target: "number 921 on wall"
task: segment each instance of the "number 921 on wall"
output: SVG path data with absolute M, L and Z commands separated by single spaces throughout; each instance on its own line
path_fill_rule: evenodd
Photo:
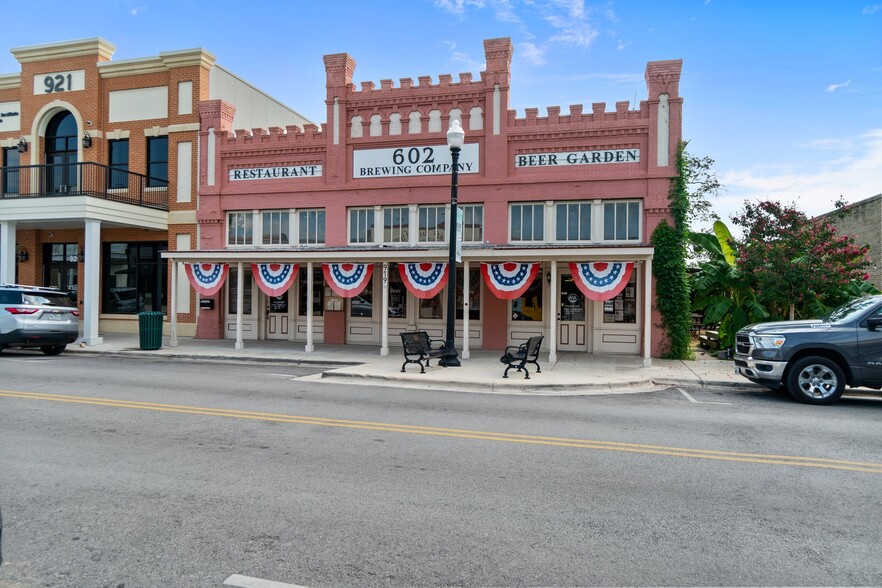
M 365 178 L 442 175 L 451 173 L 452 160 L 450 149 L 445 145 L 415 146 L 393 148 L 354 150 L 353 155 L 353 177 L 358 179 Z M 477 143 L 462 145 L 458 166 L 459 174 L 478 173 L 479 150 Z
M 80 91 L 85 89 L 85 70 L 73 70 L 75 71 L 56 72 L 35 74 L 34 79 L 34 95 L 47 94 L 51 94 L 74 91 Z

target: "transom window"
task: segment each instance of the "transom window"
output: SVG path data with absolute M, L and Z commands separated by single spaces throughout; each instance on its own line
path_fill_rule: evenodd
M 640 202 L 604 202 L 604 241 L 638 240 L 640 233 Z
M 510 211 L 511 216 L 510 231 L 510 239 L 513 242 L 524 241 L 544 241 L 544 212 L 545 208 L 544 204 L 512 204 Z

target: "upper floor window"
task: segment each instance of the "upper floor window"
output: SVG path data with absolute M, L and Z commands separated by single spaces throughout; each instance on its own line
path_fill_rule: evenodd
M 462 240 L 466 242 L 483 242 L 483 205 L 460 205 L 463 212 Z
M 626 202 L 607 202 L 603 203 L 604 212 L 604 241 L 636 240 L 640 239 L 640 203 L 635 201 Z
M 556 209 L 556 234 L 555 236 L 557 241 L 589 241 L 591 238 L 591 209 L 593 205 L 591 202 L 575 202 L 571 203 L 557 203 L 555 207 Z
M 289 238 L 289 221 L 290 213 L 287 211 L 267 211 L 261 213 L 262 219 L 262 244 L 267 245 L 286 245 L 290 243 Z
M 544 216 L 545 204 L 533 203 L 531 204 L 512 204 L 510 210 L 510 239 L 512 242 L 521 241 L 544 241 Z
M 168 136 L 148 138 L 148 151 L 147 172 L 148 178 L 147 183 L 148 187 L 166 187 L 168 180 Z
M 113 140 L 109 141 L 109 165 L 110 169 L 109 174 L 108 188 L 113 189 L 123 189 L 128 187 L 129 155 L 129 139 Z
M 418 220 L 419 224 L 418 237 L 418 241 L 422 243 L 444 243 L 446 240 L 446 206 L 420 206 L 418 210 Z
M 298 211 L 299 224 L 298 239 L 300 245 L 323 244 L 325 241 L 325 211 L 320 208 L 315 210 L 302 210 Z
M 19 191 L 19 176 L 20 170 L 16 168 L 20 167 L 20 154 L 17 148 L 5 148 L 3 151 L 3 166 L 0 191 L 6 194 L 17 194 Z
M 253 212 L 248 211 L 242 212 L 232 212 L 228 213 L 228 228 L 227 245 L 253 245 Z
M 373 208 L 354 208 L 349 210 L 349 239 L 350 243 L 374 243 L 374 238 L 375 216 Z
M 409 240 L 409 207 L 389 207 L 383 209 L 384 226 L 383 231 L 383 243 L 407 243 Z

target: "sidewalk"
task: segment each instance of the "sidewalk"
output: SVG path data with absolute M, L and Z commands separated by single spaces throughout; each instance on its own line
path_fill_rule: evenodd
M 530 380 L 525 380 L 522 373 L 511 370 L 507 379 L 503 379 L 504 365 L 498 360 L 502 352 L 473 350 L 470 358 L 461 359 L 462 367 L 439 368 L 435 359 L 422 375 L 416 365 L 408 364 L 406 373 L 401 372 L 403 357 L 400 347 L 390 347 L 388 356 L 379 356 L 379 346 L 349 346 L 317 345 L 314 352 L 306 353 L 302 342 L 265 340 L 244 342 L 244 348 L 236 350 L 234 340 L 207 340 L 179 337 L 177 347 L 168 347 L 168 336 L 163 337 L 163 347 L 156 350 L 141 350 L 138 334 L 103 334 L 103 344 L 93 346 L 69 345 L 66 354 L 86 353 L 151 358 L 163 358 L 305 366 L 321 368 L 323 372 L 306 378 L 326 382 L 507 394 L 566 395 L 606 394 L 648 391 L 659 385 L 682 385 L 752 387 L 758 386 L 735 374 L 732 360 L 720 360 L 710 354 L 700 354 L 692 361 L 652 359 L 651 367 L 643 367 L 642 358 L 632 356 L 593 355 L 571 352 L 558 352 L 558 362 L 549 365 L 547 352 L 540 352 L 541 374 L 531 365 Z

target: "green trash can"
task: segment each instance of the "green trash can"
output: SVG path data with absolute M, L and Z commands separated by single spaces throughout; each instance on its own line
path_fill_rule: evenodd
M 140 350 L 155 350 L 162 348 L 162 332 L 163 312 L 139 312 L 139 319 Z

